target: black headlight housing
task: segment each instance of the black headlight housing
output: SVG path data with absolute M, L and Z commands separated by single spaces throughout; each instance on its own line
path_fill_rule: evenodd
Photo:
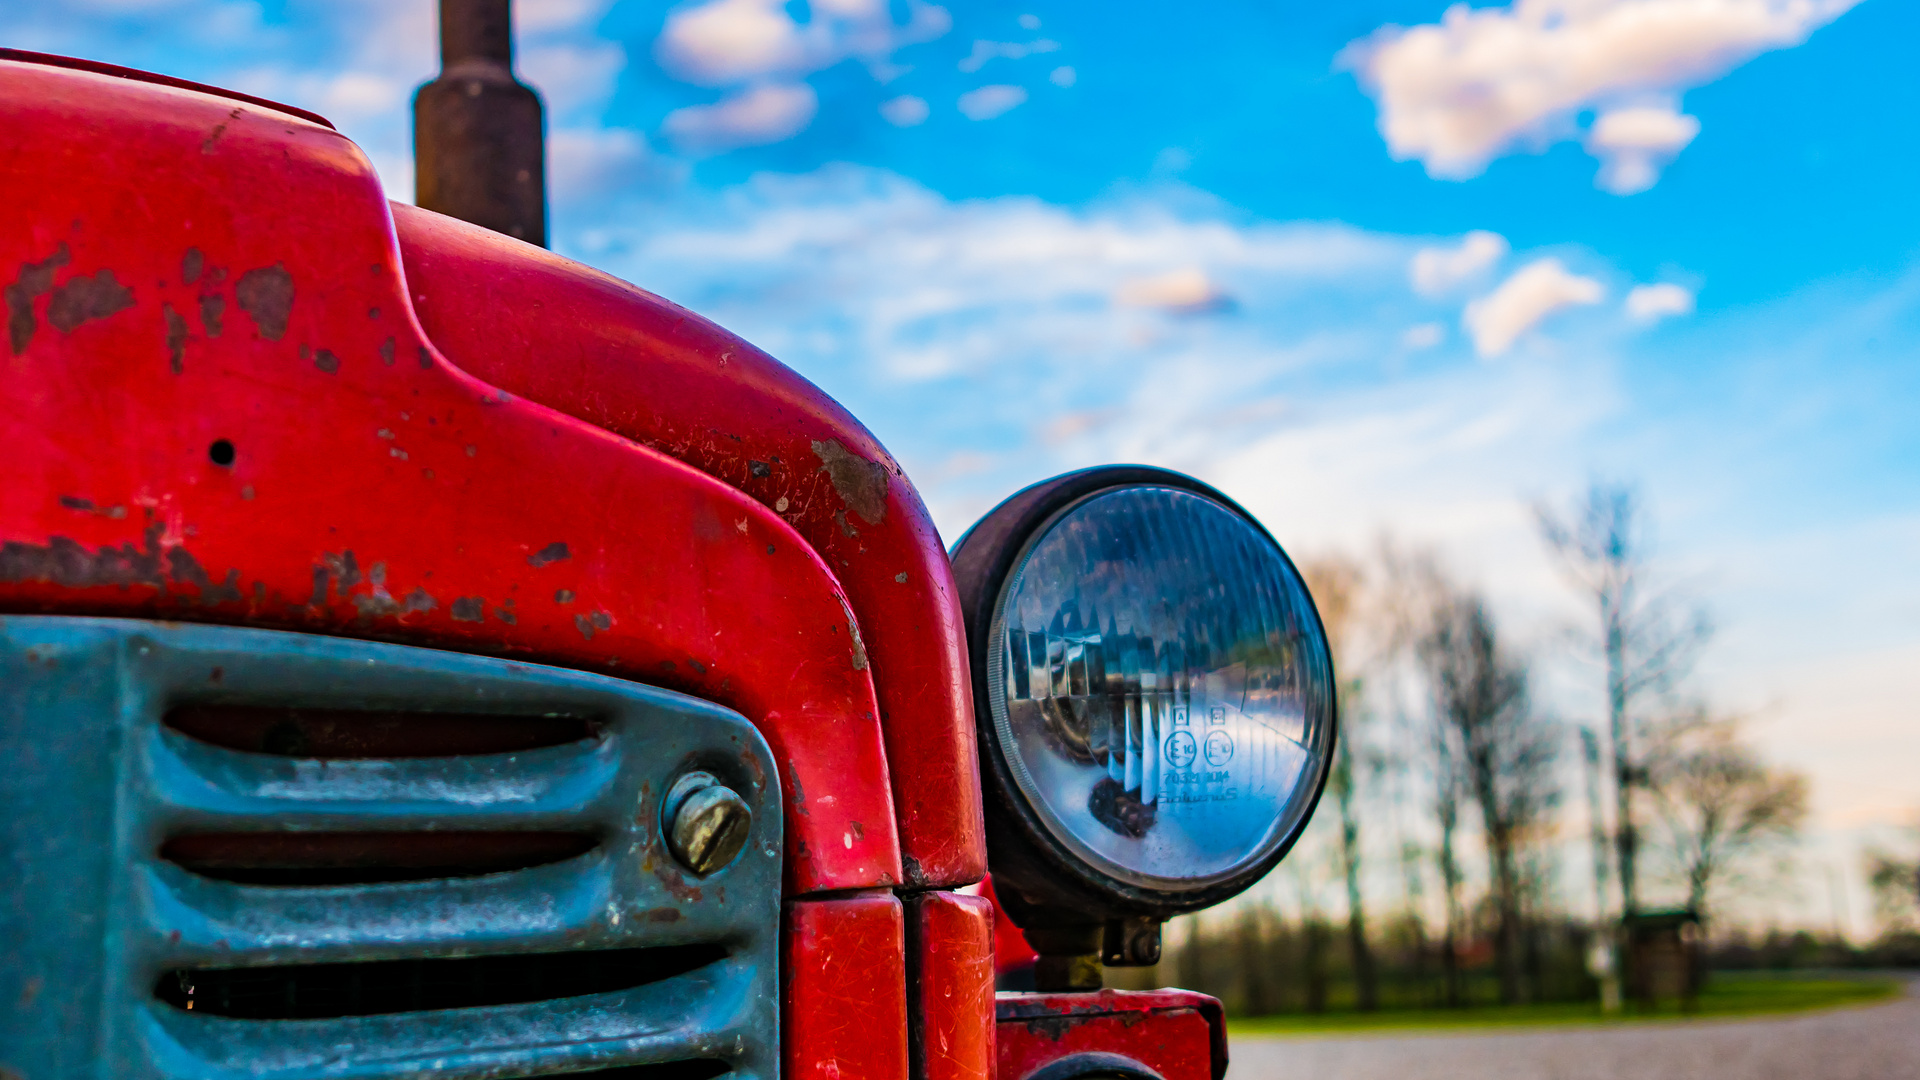
M 993 510 L 955 544 L 952 559 L 969 640 L 991 872 L 1001 904 L 1043 956 L 1089 954 L 1098 945 L 1108 965 L 1155 962 L 1160 920 L 1220 903 L 1255 883 L 1286 855 L 1314 810 L 1330 769 L 1337 721 L 1332 663 L 1323 626 L 1298 571 L 1265 529 L 1231 499 L 1187 475 L 1145 466 L 1110 466 L 1071 473 L 1026 488 Z

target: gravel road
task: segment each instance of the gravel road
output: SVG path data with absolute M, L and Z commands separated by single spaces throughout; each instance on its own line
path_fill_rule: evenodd
M 1920 982 L 1912 982 L 1905 997 L 1895 1002 L 1791 1017 L 1668 1023 L 1615 1028 L 1464 1034 L 1250 1038 L 1232 1041 L 1230 1080 L 1696 1080 L 1920 1080 Z

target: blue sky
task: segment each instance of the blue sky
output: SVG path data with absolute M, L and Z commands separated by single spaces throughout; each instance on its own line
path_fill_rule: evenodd
M 950 538 L 1004 494 L 1045 475 L 1099 461 L 1145 460 L 1191 471 L 1238 496 L 1296 551 L 1363 550 L 1383 531 L 1437 548 L 1551 659 L 1572 608 L 1531 530 L 1529 500 L 1568 497 L 1594 474 L 1643 485 L 1665 569 L 1709 606 L 1721 628 L 1694 690 L 1743 711 L 1771 755 L 1814 774 L 1818 828 L 1807 865 L 1855 874 L 1858 848 L 1919 806 L 1920 700 L 1920 199 L 1920 137 L 1908 44 L 1920 34 L 1920 9 L 1887 0 L 1565 0 L 1449 10 L 1443 3 L 929 3 L 924 0 L 534 0 L 519 4 L 521 71 L 548 99 L 555 247 L 711 316 L 772 351 L 845 402 L 904 460 Z M 396 198 L 411 197 L 409 93 L 435 67 L 432 0 L 16 0 L 0 12 L 0 42 L 128 64 L 256 92 L 326 113 L 369 152 Z M 1554 708 L 1577 720 L 1593 710 L 1573 664 L 1560 660 Z M 1825 915 L 1824 870 L 1779 909 Z M 1851 925 L 1867 930 L 1864 889 L 1853 879 Z

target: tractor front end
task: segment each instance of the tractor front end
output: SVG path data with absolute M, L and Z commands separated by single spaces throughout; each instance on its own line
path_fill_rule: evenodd
M 1200 994 L 1101 990 L 1100 967 L 1157 961 L 1161 920 L 1225 900 L 1270 870 L 1301 830 L 1325 779 L 1335 721 L 1325 637 L 1299 577 L 1266 532 L 1218 492 L 1173 473 L 1132 467 L 1071 474 L 1015 495 L 948 554 L 904 471 L 846 410 L 757 348 L 665 300 L 505 234 L 387 199 L 366 157 L 322 118 L 267 101 L 89 62 L 0 50 L 0 269 L 7 309 L 0 507 L 0 1076 L 21 1080 L 620 1077 L 1219 1080 L 1227 1063 L 1219 1003 Z

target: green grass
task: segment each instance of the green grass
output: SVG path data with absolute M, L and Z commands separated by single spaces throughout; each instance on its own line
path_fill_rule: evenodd
M 1889 977 L 1797 977 L 1790 975 L 1716 974 L 1700 996 L 1697 1008 L 1688 1014 L 1671 1007 L 1647 1014 L 1631 1004 L 1617 1017 L 1602 1016 L 1597 1003 L 1506 1006 L 1486 1005 L 1463 1009 L 1385 1009 L 1370 1013 L 1350 1011 L 1258 1017 L 1230 1017 L 1227 1024 L 1231 1036 L 1319 1035 L 1404 1029 L 1474 1029 L 1478 1028 L 1623 1024 L 1812 1011 L 1891 1000 L 1903 993 L 1903 980 Z

